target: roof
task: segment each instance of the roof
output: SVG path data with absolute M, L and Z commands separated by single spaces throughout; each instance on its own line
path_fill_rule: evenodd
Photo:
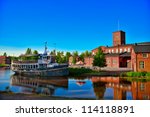
M 109 53 L 105 55 L 107 56 L 111 56 L 109 57 L 115 56 L 126 57 L 130 57 L 131 55 L 131 53 L 127 52 L 123 52 L 125 53 Z
M 100 46 L 92 50 L 92 51 L 101 47 L 109 48 L 120 47 L 132 46 L 139 45 L 150 45 L 150 42 L 141 42 L 137 43 L 134 43 L 121 45 L 115 46 Z
M 150 53 L 150 44 L 148 45 L 137 45 L 133 46 L 134 52 L 137 53 Z
M 141 42 L 139 43 L 135 43 L 135 45 L 150 45 L 150 42 Z

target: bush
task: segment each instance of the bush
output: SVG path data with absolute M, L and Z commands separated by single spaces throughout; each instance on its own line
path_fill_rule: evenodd
M 142 77 L 147 76 L 147 73 L 145 72 L 128 72 L 125 74 L 129 77 Z M 149 73 L 149 75 L 150 75 L 150 74 Z
M 146 76 L 149 77 L 150 77 L 150 72 L 146 73 Z

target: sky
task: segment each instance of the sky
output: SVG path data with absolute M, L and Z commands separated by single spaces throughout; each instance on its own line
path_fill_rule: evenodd
M 10 55 L 18 55 L 24 52 L 28 48 L 35 49 L 41 52 L 45 51 L 44 50 L 44 42 L 47 42 L 49 51 L 55 49 L 58 51 L 77 51 L 82 52 L 86 50 L 90 51 L 95 48 L 99 46 L 112 46 L 112 33 L 118 30 L 122 30 L 126 32 L 126 43 L 150 42 L 150 0 L 0 0 L 0 55 L 6 52 Z

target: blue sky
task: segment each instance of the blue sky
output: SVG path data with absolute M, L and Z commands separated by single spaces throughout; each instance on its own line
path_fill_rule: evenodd
M 56 43 L 56 49 L 64 51 L 74 51 L 76 50 L 80 52 L 87 50 L 91 50 L 96 47 L 102 45 L 107 46 L 105 45 L 112 46 L 112 32 L 117 31 L 118 29 L 118 21 L 119 19 L 120 29 L 126 32 L 126 43 L 145 42 L 150 41 L 150 0 L 0 0 L 0 54 L 6 51 L 8 53 L 12 55 L 20 54 L 25 51 L 27 47 L 28 47 L 42 51 L 44 46 L 44 42 L 47 41 L 48 43 L 48 47 L 50 51 L 55 48 L 54 43 Z

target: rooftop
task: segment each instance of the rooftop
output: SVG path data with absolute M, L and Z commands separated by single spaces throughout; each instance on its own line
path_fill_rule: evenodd
M 147 53 L 148 52 L 149 54 L 150 50 L 150 44 L 148 45 L 134 45 L 133 48 L 136 54 L 137 53 L 142 53 L 140 52 L 144 53 Z

